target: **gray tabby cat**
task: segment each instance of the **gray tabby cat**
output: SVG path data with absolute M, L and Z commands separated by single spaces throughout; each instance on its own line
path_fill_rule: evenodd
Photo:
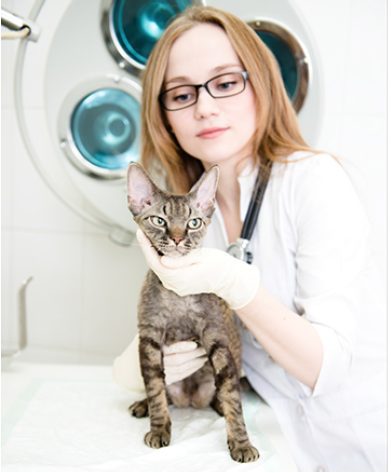
M 179 407 L 192 406 L 198 408 L 210 406 L 226 419 L 228 447 L 232 458 L 239 462 L 256 461 L 260 454 L 250 443 L 244 422 L 240 397 L 239 379 L 241 346 L 232 311 L 222 299 L 215 295 L 206 293 L 181 297 L 164 287 L 154 272 L 150 270 L 147 275 L 142 290 L 138 308 L 139 349 L 141 370 L 146 389 L 147 399 L 132 404 L 129 409 L 134 417 L 143 417 L 149 414 L 151 430 L 145 436 L 144 442 L 153 449 L 169 445 L 171 433 L 171 424 L 168 407 L 169 402 Z M 157 188 L 138 164 L 132 163 L 128 170 L 128 204 L 136 222 L 160 255 L 183 255 L 200 246 L 213 213 L 218 176 L 218 167 L 214 166 L 200 178 L 188 194 L 183 196 L 169 194 Z M 183 380 L 166 386 L 163 365 L 163 346 L 186 340 L 194 340 L 206 350 L 208 360 L 200 370 Z

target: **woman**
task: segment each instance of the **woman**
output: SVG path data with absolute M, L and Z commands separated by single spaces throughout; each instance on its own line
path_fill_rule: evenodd
M 148 170 L 158 163 L 166 170 L 168 188 L 175 193 L 187 192 L 204 170 L 215 164 L 220 168 L 216 213 L 208 231 L 204 249 L 179 259 L 159 258 L 142 233 L 138 237 L 149 265 L 159 276 L 163 284 L 181 295 L 213 291 L 233 307 L 242 323 L 243 368 L 250 383 L 273 409 L 288 440 L 298 468 L 303 471 L 381 471 L 386 468 L 385 431 L 385 382 L 382 311 L 375 307 L 376 300 L 369 289 L 368 224 L 352 185 L 339 162 L 331 156 L 311 150 L 300 134 L 297 119 L 286 93 L 274 58 L 251 29 L 233 15 L 208 7 L 193 7 L 175 20 L 167 29 L 150 56 L 144 75 L 142 162 Z M 227 246 L 238 239 L 259 168 L 266 170 L 273 165 L 258 222 L 251 240 L 254 261 L 252 265 L 237 260 L 225 252 Z M 204 364 L 204 354 L 189 341 L 169 347 L 164 360 L 167 383 L 183 379 Z M 114 374 L 119 384 L 128 384 L 124 372 L 130 373 L 129 350 L 115 361 Z

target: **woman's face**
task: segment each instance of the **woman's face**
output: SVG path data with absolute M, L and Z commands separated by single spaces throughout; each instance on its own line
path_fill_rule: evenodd
M 249 80 L 243 92 L 234 96 L 216 99 L 210 96 L 204 87 L 199 90 L 198 100 L 193 106 L 179 110 L 165 112 L 169 123 L 181 147 L 189 154 L 201 160 L 207 166 L 213 164 L 222 164 L 229 161 L 235 165 L 252 154 L 252 140 L 256 125 L 256 118 L 254 94 Z M 243 67 L 226 34 L 220 27 L 212 24 L 200 24 L 187 31 L 175 41 L 170 52 L 163 89 L 166 90 L 184 84 L 202 84 L 221 73 L 243 71 Z

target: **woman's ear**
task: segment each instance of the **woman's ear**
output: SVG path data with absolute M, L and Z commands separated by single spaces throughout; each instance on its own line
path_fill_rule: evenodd
M 158 191 L 157 187 L 153 183 L 139 164 L 135 163 L 131 163 L 128 168 L 127 175 L 127 184 L 128 206 L 133 215 L 136 216 L 146 208 L 152 206 L 156 198 Z

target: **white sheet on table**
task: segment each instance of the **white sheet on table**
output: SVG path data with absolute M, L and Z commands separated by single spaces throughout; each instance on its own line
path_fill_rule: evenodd
M 261 459 L 255 463 L 243 464 L 236 463 L 230 458 L 226 443 L 225 421 L 211 409 L 202 410 L 170 408 L 172 423 L 172 437 L 170 446 L 156 450 L 148 448 L 143 442 L 143 437 L 149 429 L 149 419 L 135 419 L 126 412 L 129 404 L 140 397 L 134 393 L 126 393 L 110 382 L 54 381 L 42 380 L 29 390 L 30 394 L 24 396 L 24 402 L 19 401 L 18 411 L 5 420 L 5 435 L 3 439 L 2 457 L 3 471 L 44 472 L 66 471 L 145 472 L 243 471 L 296 471 L 289 456 L 277 451 L 274 445 L 263 432 L 268 432 L 273 427 L 262 419 L 262 404 L 256 396 L 247 395 L 244 400 L 245 419 L 251 440 L 261 453 Z

